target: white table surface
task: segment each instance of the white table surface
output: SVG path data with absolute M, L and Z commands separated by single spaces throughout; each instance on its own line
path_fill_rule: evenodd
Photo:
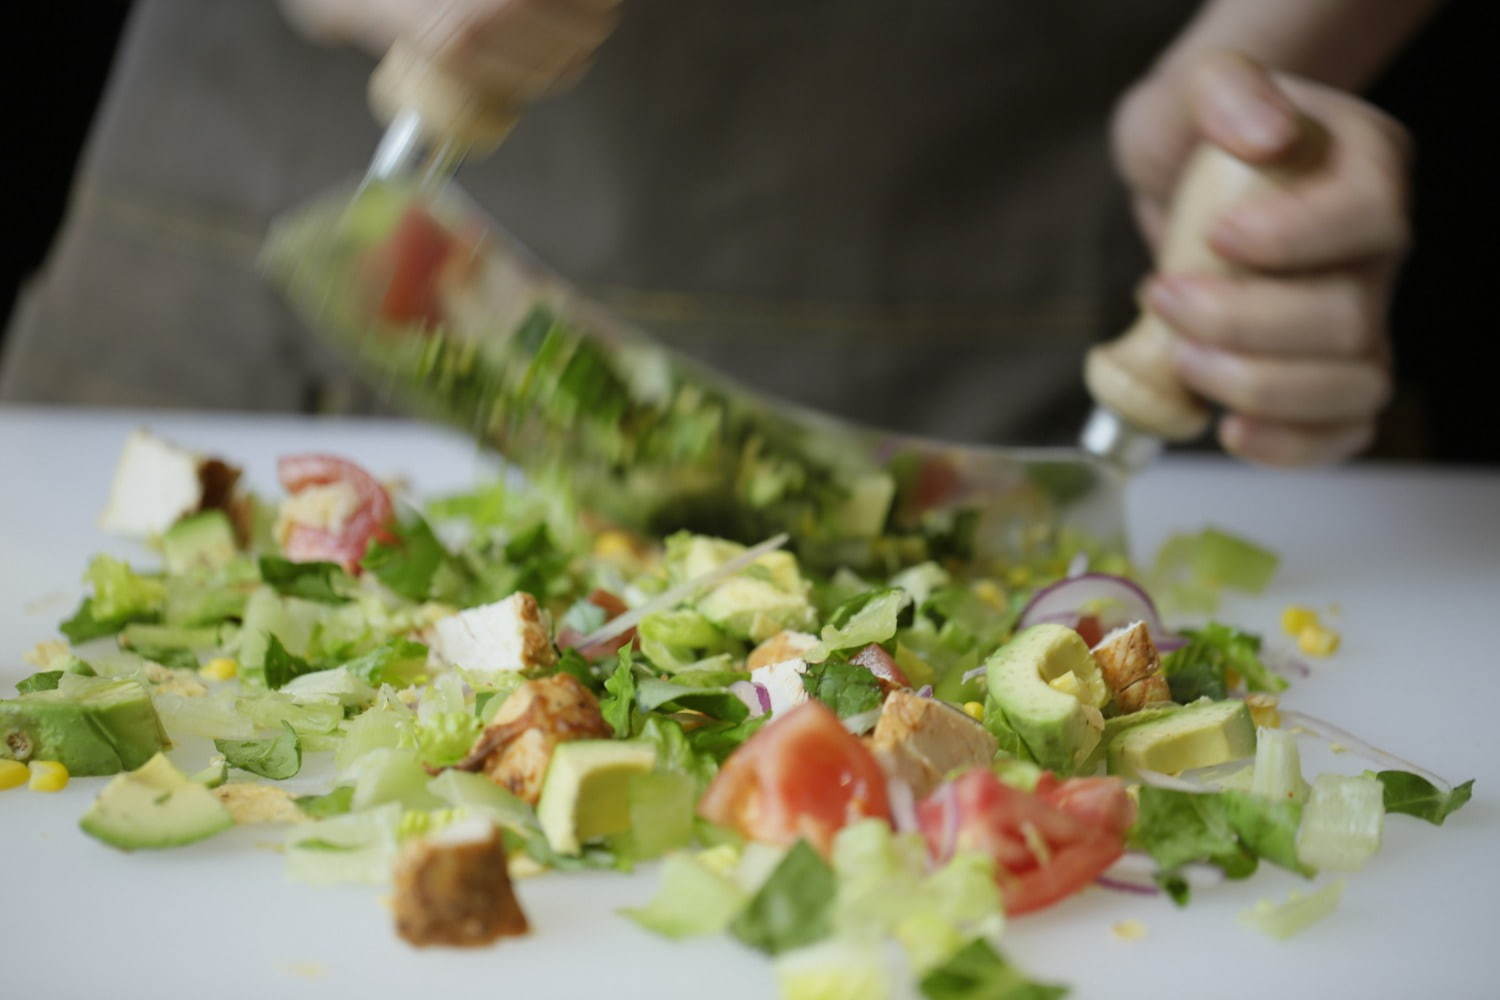
M 1453 779 L 1478 778 L 1474 801 L 1440 830 L 1405 816 L 1388 819 L 1383 850 L 1364 871 L 1350 877 L 1341 910 L 1292 941 L 1274 942 L 1240 926 L 1235 915 L 1259 898 L 1284 895 L 1302 881 L 1265 865 L 1253 879 L 1199 892 L 1190 908 L 1095 889 L 1010 925 L 1005 952 L 1037 977 L 1072 983 L 1077 997 L 1500 997 L 1500 882 L 1495 791 L 1500 785 L 1500 739 L 1495 714 L 1500 687 L 1500 474 L 1368 467 L 1285 475 L 1203 458 L 1164 460 L 1131 486 L 1131 523 L 1137 552 L 1150 552 L 1168 532 L 1215 523 L 1273 545 L 1285 558 L 1270 594 L 1226 607 L 1227 619 L 1275 636 L 1280 608 L 1291 602 L 1342 607 L 1343 649 L 1290 691 L 1284 703 L 1322 716 Z M 676 944 L 648 935 L 611 911 L 650 898 L 654 876 L 589 873 L 527 880 L 518 889 L 535 931 L 530 937 L 471 952 L 409 949 L 396 938 L 379 889 L 304 887 L 285 878 L 274 828 L 246 828 L 176 851 L 119 853 L 84 837 L 75 825 L 104 779 L 80 779 L 59 795 L 0 792 L 0 997 L 383 997 L 654 998 L 757 998 L 773 996 L 768 964 L 725 938 Z M 321 449 L 346 454 L 383 476 L 405 474 L 424 493 L 461 488 L 492 465 L 461 438 L 414 423 L 0 407 L 0 689 L 31 672 L 20 655 L 73 610 L 87 556 L 98 551 L 141 556 L 131 544 L 106 538 L 95 527 L 119 447 L 130 428 L 145 423 L 168 437 L 244 464 L 251 485 L 271 489 L 278 453 Z M 1146 924 L 1144 940 L 1120 941 L 1109 928 L 1125 918 Z M 1350 773 L 1363 765 L 1348 757 L 1328 758 Z

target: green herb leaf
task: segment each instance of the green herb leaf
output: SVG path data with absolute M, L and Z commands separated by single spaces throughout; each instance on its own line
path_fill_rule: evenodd
M 296 562 L 277 556 L 262 556 L 258 562 L 261 579 L 280 594 L 325 603 L 345 603 L 351 599 L 344 592 L 352 580 L 339 565 L 331 562 Z
M 1445 792 L 1420 775 L 1402 771 L 1389 770 L 1376 773 L 1377 779 L 1382 783 L 1385 812 L 1415 816 L 1440 827 L 1448 816 L 1470 801 L 1474 782 L 1473 778 Z
M 918 984 L 921 994 L 929 1000 L 1055 1000 L 1066 995 L 1067 987 L 1032 982 L 1001 956 L 987 940 L 976 938 L 961 948 L 944 962 L 924 975 Z
M 760 889 L 730 925 L 729 931 L 745 944 L 773 955 L 822 940 L 832 932 L 832 911 L 837 884 L 833 871 L 806 841 L 799 840 L 787 853 Z
M 301 741 L 297 733 L 288 722 L 282 721 L 282 733 L 272 738 L 247 740 L 214 740 L 215 745 L 231 766 L 274 780 L 282 780 L 295 776 L 301 768 Z
M 307 661 L 288 652 L 278 638 L 273 634 L 268 634 L 266 651 L 264 657 L 264 675 L 267 686 L 274 690 L 280 688 L 294 678 L 321 669 Z
M 432 595 L 434 579 L 440 568 L 450 561 L 449 555 L 425 520 L 418 515 L 413 514 L 406 517 L 391 530 L 396 539 L 388 544 L 372 538 L 362 561 L 361 565 L 392 591 L 413 601 L 425 601 Z
M 868 668 L 842 660 L 829 660 L 819 664 L 810 665 L 802 679 L 807 693 L 827 705 L 842 719 L 874 710 L 880 706 L 883 696 L 879 681 Z
M 342 664 L 351 674 L 372 685 L 388 684 L 399 688 L 413 683 L 418 676 L 425 672 L 429 648 L 422 643 L 403 638 L 396 638 Z
M 55 690 L 58 686 L 64 670 L 50 670 L 36 673 L 16 683 L 17 693 L 24 694 L 39 691 Z
M 354 785 L 341 785 L 325 794 L 300 796 L 295 798 L 295 803 L 304 814 L 314 819 L 321 819 L 344 814 L 350 811 L 354 789 Z
M 625 739 L 630 738 L 632 727 L 632 717 L 636 696 L 636 682 L 632 657 L 626 646 L 619 651 L 616 669 L 604 684 L 606 696 L 600 700 L 600 710 L 605 720 L 610 726 L 616 738 Z

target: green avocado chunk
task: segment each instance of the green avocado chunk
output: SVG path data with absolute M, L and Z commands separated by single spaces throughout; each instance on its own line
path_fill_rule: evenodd
M 109 782 L 80 822 L 81 829 L 94 838 L 123 850 L 168 848 L 192 843 L 214 835 L 234 825 L 227 809 L 207 787 L 185 776 L 159 752 L 137 770 L 117 776 Z
M 161 536 L 164 561 L 168 572 L 172 574 L 184 574 L 196 571 L 212 571 L 223 567 L 235 558 L 237 549 L 233 525 L 222 510 L 209 510 L 180 519 Z
M 73 776 L 109 775 L 136 768 L 170 744 L 144 685 L 131 680 L 102 680 L 81 689 L 38 691 L 0 702 L 0 757 L 22 761 L 51 759 L 61 762 Z
M 1195 768 L 1206 767 L 1251 756 L 1256 750 L 1255 726 L 1246 704 L 1238 700 L 1215 701 L 1201 699 L 1189 705 L 1125 729 L 1113 737 L 1108 747 L 1108 769 L 1112 774 L 1135 775 L 1142 769 L 1172 774 Z
M 989 658 L 986 664 L 987 689 L 993 708 L 997 708 L 1040 766 L 1065 774 L 1073 773 L 1099 743 L 1104 722 L 1100 709 L 1109 695 L 1085 641 L 1073 629 L 1053 624 L 1043 624 L 1024 629 Z
M 630 827 L 629 788 L 633 776 L 650 772 L 655 762 L 655 749 L 649 744 L 637 741 L 603 740 L 580 740 L 561 743 L 553 751 L 537 806 L 538 822 L 550 845 L 560 854 L 574 855 L 580 852 L 584 841 L 624 831 Z

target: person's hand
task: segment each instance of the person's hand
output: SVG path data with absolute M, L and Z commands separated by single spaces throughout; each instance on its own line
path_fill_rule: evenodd
M 1314 166 L 1283 189 L 1236 204 L 1217 219 L 1207 236 L 1211 248 L 1238 268 L 1234 275 L 1156 274 L 1144 288 L 1144 304 L 1177 333 L 1176 365 L 1183 384 L 1227 410 L 1217 432 L 1225 450 L 1252 461 L 1281 465 L 1315 464 L 1349 457 L 1367 446 L 1391 391 L 1386 316 L 1394 279 L 1410 238 L 1407 213 L 1409 140 L 1401 125 L 1359 98 L 1304 79 L 1271 73 L 1244 57 L 1223 51 L 1149 77 L 1126 95 L 1115 113 L 1112 132 L 1115 159 L 1132 193 L 1138 221 L 1153 246 L 1161 233 L 1173 186 L 1193 147 L 1207 140 L 1247 162 L 1273 166 L 1290 162 L 1312 141 L 1326 141 Z
M 568 88 L 584 74 L 600 44 L 608 37 L 617 19 L 618 0 L 281 0 L 292 23 L 305 33 L 321 40 L 358 43 L 380 55 L 397 39 L 407 43 L 465 83 L 481 100 L 502 108 Z

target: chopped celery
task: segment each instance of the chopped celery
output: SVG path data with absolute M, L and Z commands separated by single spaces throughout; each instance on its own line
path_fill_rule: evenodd
M 381 883 L 389 878 L 397 850 L 402 807 L 392 801 L 378 808 L 294 826 L 287 840 L 285 853 L 289 875 L 295 880 L 315 884 L 346 882 Z
M 1341 899 L 1345 883 L 1341 878 L 1307 895 L 1294 890 L 1285 902 L 1277 903 L 1263 899 L 1241 914 L 1241 920 L 1249 926 L 1279 940 L 1289 938 L 1332 913 L 1337 907 Z
M 429 809 L 441 807 L 444 803 L 428 790 L 429 775 L 414 751 L 401 749 L 377 749 L 369 752 L 355 762 L 350 772 L 356 786 L 350 806 L 356 812 L 395 801 L 410 809 Z
M 1382 783 L 1372 775 L 1350 776 L 1323 774 L 1314 779 L 1298 832 L 1296 846 L 1299 860 L 1314 867 L 1338 871 L 1358 871 L 1379 849 L 1382 836 L 1384 809 Z
M 880 949 L 866 942 L 835 938 L 782 954 L 775 961 L 773 967 L 780 1000 L 884 1000 L 892 996 L 890 985 L 894 977 L 885 956 Z
M 749 900 L 749 893 L 732 881 L 689 855 L 677 854 L 667 858 L 662 867 L 660 888 L 655 898 L 644 907 L 623 909 L 621 913 L 653 932 L 675 939 L 722 932 Z
M 1309 788 L 1301 773 L 1300 758 L 1296 737 L 1289 732 L 1261 727 L 1257 731 L 1256 753 L 1250 789 L 1253 794 L 1279 801 L 1307 802 Z

